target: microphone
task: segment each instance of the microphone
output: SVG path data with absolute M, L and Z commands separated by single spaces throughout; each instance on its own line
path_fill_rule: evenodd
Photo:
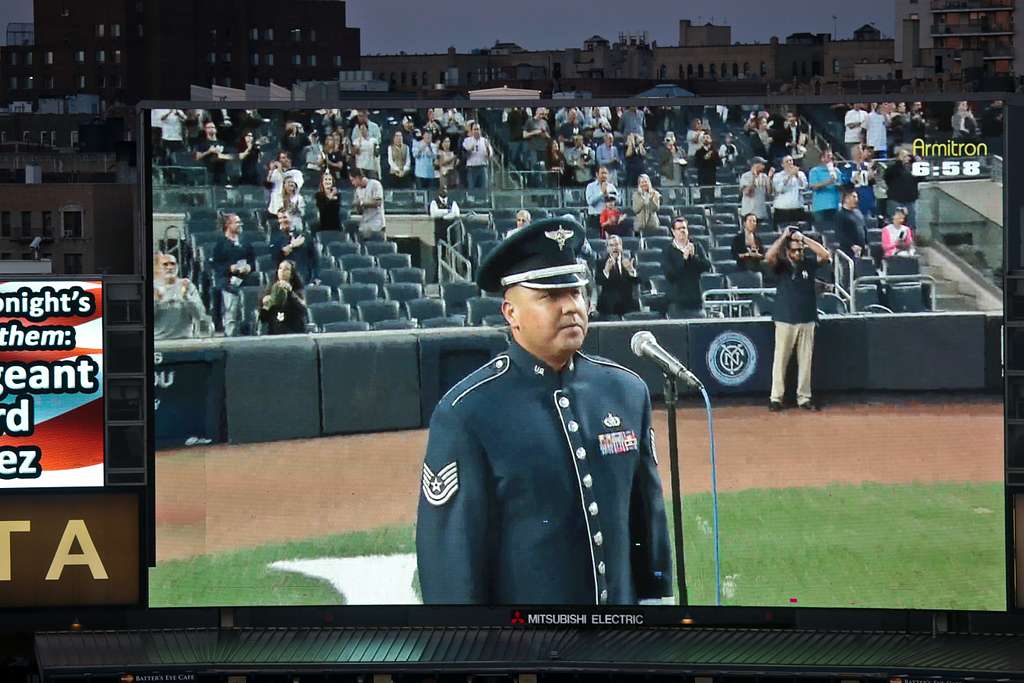
M 667 374 L 683 381 L 694 388 L 699 388 L 701 384 L 699 379 L 682 364 L 676 357 L 660 346 L 652 332 L 643 330 L 634 334 L 630 343 L 630 348 L 637 357 L 645 357 L 653 361 Z

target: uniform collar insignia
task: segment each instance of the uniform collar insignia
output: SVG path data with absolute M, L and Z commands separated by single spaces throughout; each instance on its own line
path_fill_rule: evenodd
M 544 234 L 547 238 L 557 242 L 560 250 L 564 249 L 566 242 L 573 236 L 573 232 L 564 228 L 559 228 L 558 230 L 552 231 L 546 231 Z
M 534 370 L 535 374 L 543 376 L 545 373 L 545 369 L 539 365 L 535 365 Z
M 608 428 L 616 428 L 621 426 L 621 419 L 613 414 L 609 412 L 603 421 L 604 426 Z

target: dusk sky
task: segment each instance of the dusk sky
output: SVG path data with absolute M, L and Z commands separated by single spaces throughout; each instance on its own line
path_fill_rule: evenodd
M 678 44 L 678 19 L 688 18 L 695 22 L 731 23 L 734 42 L 766 42 L 774 34 L 782 39 L 791 32 L 832 32 L 834 14 L 839 38 L 850 38 L 854 29 L 865 23 L 874 23 L 887 38 L 893 36 L 893 0 L 863 0 L 854 4 L 840 0 L 820 0 L 808 4 L 800 2 L 787 9 L 749 0 L 648 0 L 633 6 L 623 0 L 555 1 L 526 0 L 498 1 L 434 0 L 426 5 L 400 0 L 348 0 L 348 24 L 362 29 L 362 53 L 443 52 L 452 44 L 460 51 L 492 46 L 496 40 L 515 42 L 530 50 L 581 46 L 584 39 L 596 33 L 614 41 L 620 31 L 633 32 L 645 31 L 662 46 Z M 32 22 L 32 0 L 0 0 L 0 25 L 5 31 L 7 22 Z

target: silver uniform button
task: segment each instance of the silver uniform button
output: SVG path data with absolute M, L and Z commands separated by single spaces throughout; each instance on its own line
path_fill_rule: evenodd
M 570 421 L 567 426 L 568 426 L 569 431 L 574 433 L 578 431 L 579 427 L 578 423 L 575 421 Z
M 602 532 L 598 531 L 600 532 L 595 533 L 593 537 L 594 545 L 598 546 L 602 545 L 603 541 L 603 537 Z
M 498 369 L 502 369 L 504 366 L 504 361 L 502 360 L 497 360 L 495 363 L 495 367 Z
M 587 474 L 589 475 L 585 475 L 582 481 L 584 486 L 589 489 L 592 485 L 592 479 L 591 475 Z
M 561 408 L 568 408 L 570 404 L 570 402 L 568 398 L 563 396 L 563 397 L 559 398 L 559 399 L 558 403 Z
M 593 502 L 589 505 L 588 509 L 591 516 L 596 516 L 599 510 L 596 502 Z
M 606 567 L 604 561 L 600 561 L 597 566 L 597 570 L 600 575 L 604 575 L 606 571 Z
M 600 598 L 602 603 L 606 602 L 608 598 L 608 593 L 607 589 L 605 589 L 601 591 Z
M 580 460 L 584 460 L 586 457 L 586 452 L 584 448 L 580 447 L 579 449 L 578 447 L 575 453 L 576 457 Z

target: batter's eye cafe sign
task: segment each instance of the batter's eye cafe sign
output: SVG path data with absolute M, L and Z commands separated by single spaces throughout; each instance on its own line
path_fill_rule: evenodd
M 140 598 L 140 562 L 138 497 L 133 494 L 99 493 L 50 496 L 19 494 L 0 494 L 0 608 L 94 605 L 136 605 Z

